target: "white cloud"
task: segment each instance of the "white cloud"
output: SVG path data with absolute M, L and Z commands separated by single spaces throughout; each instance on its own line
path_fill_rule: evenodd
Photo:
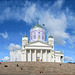
M 7 56 L 3 58 L 2 61 L 9 61 L 10 58 Z
M 65 39 L 69 38 L 69 34 L 65 32 L 67 24 L 66 19 L 66 18 L 65 14 L 61 13 L 63 14 L 59 15 L 60 17 L 55 18 L 55 16 L 50 14 L 48 13 L 50 12 L 46 12 L 44 17 L 43 15 L 40 19 L 40 22 L 41 24 L 44 23 L 47 31 L 47 35 L 48 37 L 51 33 L 53 35 L 55 39 L 55 43 L 59 44 L 63 44 L 67 42 L 63 39 Z M 43 16 L 43 20 L 42 18 Z
M 34 21 L 35 21 L 37 16 L 37 12 L 38 13 L 36 9 L 36 4 L 31 5 L 33 6 L 29 6 L 29 7 L 26 11 L 24 15 L 24 16 L 23 20 L 28 23 L 31 24 L 33 20 Z
M 72 57 L 65 56 L 64 60 L 67 61 L 72 61 Z
M 8 35 L 6 31 L 5 33 L 0 33 L 1 36 L 6 39 L 7 37 L 8 39 Z
M 57 0 L 53 5 L 53 7 L 61 8 L 64 1 L 62 0 Z
M 47 31 L 47 35 L 48 37 L 51 33 L 53 35 L 55 39 L 55 43 L 58 44 L 64 44 L 66 43 L 65 39 L 69 39 L 68 40 L 70 39 L 70 34 L 66 32 L 66 30 L 68 27 L 72 27 L 68 25 L 70 25 L 70 23 L 74 22 L 73 23 L 75 22 L 75 21 L 73 22 L 73 18 L 74 20 L 73 16 L 68 12 L 70 12 L 69 8 L 66 7 L 66 10 L 62 11 L 64 10 L 61 10 L 62 6 L 64 2 L 64 0 L 59 0 L 55 1 L 52 5 L 48 5 L 48 6 L 45 4 L 44 3 L 45 7 L 47 6 L 48 8 L 47 9 L 43 8 L 43 4 L 41 8 L 40 4 L 38 5 L 35 3 L 27 1 L 25 2 L 24 7 L 20 8 L 15 7 L 15 9 L 11 9 L 10 7 L 6 7 L 6 8 L 0 16 L 0 18 L 1 16 L 0 21 L 3 20 L 15 19 L 19 21 L 20 20 L 22 20 L 31 25 L 32 25 L 32 23 L 37 21 L 37 19 L 39 19 L 39 23 L 42 24 L 44 23 L 45 25 L 45 27 Z M 68 22 L 69 20 L 67 19 L 72 19 L 72 22 Z M 68 15 L 69 14 L 71 15 Z
M 67 20 L 65 13 L 63 12 L 62 11 L 60 15 L 60 12 L 59 14 L 56 12 L 51 13 L 53 12 L 50 10 L 50 9 L 58 7 L 58 8 L 62 7 L 63 1 L 64 0 L 59 1 L 61 0 L 57 0 L 53 5 L 52 7 L 47 10 L 43 10 L 43 9 L 36 6 L 36 4 L 34 4 L 30 5 L 30 6 L 26 11 L 25 18 L 24 16 L 24 21 L 28 23 L 33 23 L 31 22 L 36 20 L 36 18 L 39 18 L 39 23 L 42 24 L 44 23 L 45 25 L 45 27 L 47 31 L 47 36 L 51 35 L 50 34 L 50 33 L 54 36 L 55 40 L 55 43 L 58 44 L 62 44 L 66 43 L 65 39 L 69 39 L 69 34 L 65 32 L 67 27 L 67 22 L 66 18 Z
M 75 36 L 73 34 L 72 37 L 71 35 L 68 41 L 68 42 L 70 45 L 69 46 L 70 48 L 74 48 L 75 46 L 74 42 L 75 44 Z
M 8 46 L 9 51 L 10 50 L 14 50 L 21 49 L 21 46 L 16 44 L 16 45 L 12 43 Z
M 39 8 L 35 5 L 37 4 L 34 4 L 30 5 L 30 6 L 26 11 L 25 18 L 24 16 L 24 21 L 28 23 L 33 23 L 31 22 L 36 20 L 36 18 L 39 18 L 39 23 L 42 24 L 44 23 L 45 25 L 45 27 L 48 33 L 47 34 L 48 37 L 50 34 L 50 33 L 54 36 L 55 40 L 55 43 L 58 44 L 63 44 L 67 42 L 63 39 L 68 39 L 69 38 L 69 34 L 64 31 L 66 31 L 67 23 L 66 16 L 64 12 L 61 12 L 61 14 L 59 13 L 60 14 L 55 13 L 51 13 L 53 12 L 49 9 L 48 10 L 44 10 L 41 8 Z M 51 8 L 51 9 L 54 8 L 58 7 L 59 8 L 62 6 L 63 2 L 63 0 L 59 1 L 61 0 L 57 0 L 57 2 L 55 2 Z

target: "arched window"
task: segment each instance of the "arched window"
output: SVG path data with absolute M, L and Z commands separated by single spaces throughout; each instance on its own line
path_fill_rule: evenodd
M 32 41 L 32 37 L 31 35 L 31 39 Z
M 36 34 L 36 32 L 33 33 Z
M 38 35 L 39 40 L 40 39 L 40 35 Z
M 40 34 L 40 32 L 37 33 Z
M 44 36 L 42 36 L 42 39 L 44 39 Z
M 34 35 L 34 39 L 36 39 L 36 35 Z

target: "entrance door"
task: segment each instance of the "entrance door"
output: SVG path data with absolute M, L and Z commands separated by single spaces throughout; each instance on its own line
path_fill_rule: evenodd
M 37 62 L 40 62 L 40 57 L 37 57 Z
M 40 57 L 41 55 L 40 50 L 37 50 L 37 62 L 40 62 Z

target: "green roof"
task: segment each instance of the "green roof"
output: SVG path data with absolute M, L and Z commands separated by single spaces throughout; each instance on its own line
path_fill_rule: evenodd
M 42 28 L 44 28 L 40 25 L 39 24 L 37 20 L 37 23 L 32 29 L 37 27 Z
M 47 38 L 53 38 L 53 36 L 51 35 Z
M 26 33 L 23 37 L 27 37 Z

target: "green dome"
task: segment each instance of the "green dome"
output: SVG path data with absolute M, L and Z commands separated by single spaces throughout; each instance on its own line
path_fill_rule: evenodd
M 27 37 L 26 33 L 23 37 Z
M 51 35 L 47 38 L 53 38 L 53 36 Z
M 32 29 L 37 27 L 42 28 L 44 28 L 40 25 L 39 24 L 37 20 L 37 23 Z

